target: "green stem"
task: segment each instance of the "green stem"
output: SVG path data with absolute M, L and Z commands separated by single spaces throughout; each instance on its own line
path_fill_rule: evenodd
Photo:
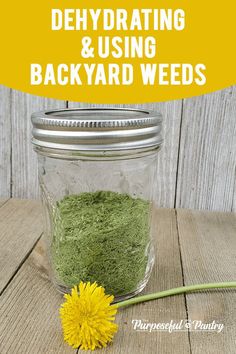
M 198 291 L 211 289 L 222 288 L 236 288 L 236 282 L 223 282 L 221 283 L 213 283 L 199 284 L 187 286 L 180 287 L 167 290 L 155 293 L 153 293 L 126 300 L 121 302 L 117 304 L 119 308 L 124 307 L 142 302 L 153 300 L 169 296 L 171 296 L 185 293 Z

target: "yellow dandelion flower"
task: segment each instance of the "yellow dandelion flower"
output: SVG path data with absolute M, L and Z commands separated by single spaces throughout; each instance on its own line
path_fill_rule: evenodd
M 115 333 L 117 332 L 118 326 L 113 322 L 117 311 L 117 305 L 111 305 L 111 304 L 115 297 L 105 294 L 104 287 L 98 286 L 96 282 L 92 284 L 80 282 L 79 287 L 79 294 L 77 286 L 72 289 L 71 294 L 67 294 L 64 296 L 66 300 L 61 306 L 60 311 L 60 315 L 63 331 L 65 341 L 74 348 L 78 348 L 86 350 L 105 347 L 107 343 L 111 342 Z
M 104 287 L 98 286 L 96 282 L 92 284 L 80 282 L 79 287 L 79 294 L 76 286 L 72 289 L 71 295 L 66 293 L 65 297 L 66 301 L 61 305 L 60 312 L 65 341 L 74 348 L 78 348 L 86 350 L 105 347 L 108 343 L 112 341 L 114 335 L 117 331 L 118 327 L 114 322 L 115 316 L 117 309 L 143 302 L 180 294 L 204 290 L 220 288 L 236 288 L 236 282 L 213 283 L 190 285 L 145 295 L 123 301 L 115 305 L 111 304 L 115 297 L 105 294 Z

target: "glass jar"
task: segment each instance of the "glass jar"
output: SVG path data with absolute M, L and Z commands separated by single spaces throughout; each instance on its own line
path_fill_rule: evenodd
M 115 300 L 119 301 L 137 294 L 145 287 L 150 276 L 154 260 L 153 246 L 151 241 L 152 227 L 152 204 L 155 188 L 157 168 L 157 153 L 161 144 L 161 127 L 162 119 L 159 113 L 145 110 L 131 109 L 90 108 L 88 109 L 68 109 L 34 113 L 32 117 L 33 129 L 33 144 L 38 156 L 39 178 L 45 217 L 45 233 L 52 280 L 60 292 L 65 293 L 80 282 L 95 282 L 105 287 L 106 292 L 115 296 Z

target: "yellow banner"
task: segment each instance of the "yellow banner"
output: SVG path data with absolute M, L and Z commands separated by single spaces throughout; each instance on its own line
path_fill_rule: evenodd
M 83 102 L 106 103 L 131 103 L 154 102 L 190 97 L 218 90 L 236 83 L 235 18 L 236 12 L 236 0 L 227 0 L 222 3 L 203 0 L 155 1 L 101 1 L 93 0 L 84 2 L 72 0 L 64 1 L 59 0 L 34 2 L 26 0 L 12 2 L 8 1 L 2 2 L 0 14 L 1 48 L 0 84 L 26 92 L 51 98 Z

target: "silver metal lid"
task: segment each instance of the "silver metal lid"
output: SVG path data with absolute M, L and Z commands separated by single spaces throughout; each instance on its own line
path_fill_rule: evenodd
M 65 109 L 37 112 L 32 114 L 32 121 L 33 127 L 32 134 L 33 136 L 32 143 L 36 146 L 54 149 L 77 151 L 101 151 L 110 150 L 108 151 L 156 147 L 162 144 L 161 132 L 162 122 L 162 117 L 160 113 L 152 111 L 136 109 L 116 108 L 77 108 L 75 109 Z

